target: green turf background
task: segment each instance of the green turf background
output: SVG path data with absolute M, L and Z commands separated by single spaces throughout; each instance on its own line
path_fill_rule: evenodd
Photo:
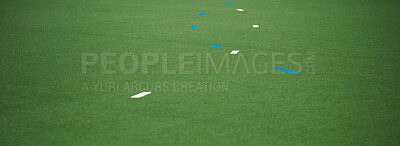
M 0 0 L 0 55 L 1 63 L 0 78 L 0 145 L 400 145 L 400 28 L 400 0 L 247 0 L 233 1 L 211 0 L 117 0 Z M 171 57 L 170 67 L 178 67 L 178 53 L 211 53 L 217 61 L 234 49 L 241 50 L 240 54 L 248 56 L 260 52 L 271 54 L 278 52 L 286 54 L 316 52 L 317 74 L 303 73 L 297 76 L 281 73 L 260 75 L 252 73 L 248 74 L 241 68 L 234 74 L 205 73 L 188 75 L 166 75 L 161 73 L 160 65 L 152 66 L 149 74 L 136 73 L 127 75 L 120 72 L 110 75 L 100 74 L 100 64 L 92 66 L 87 74 L 82 74 L 81 53 L 166 53 Z M 82 91 L 82 83 L 91 81 L 112 82 L 138 81 L 149 82 L 185 82 L 190 81 L 229 82 L 229 92 L 155 92 L 139 100 L 129 98 L 139 91 L 125 92 L 108 92 Z M 296 66 L 285 64 L 278 67 L 297 71 Z M 211 42 L 220 45 L 224 49 L 218 50 L 210 47 Z M 260 30 L 251 29 L 251 24 L 260 24 Z M 236 8 L 243 8 L 246 12 L 235 12 Z M 189 29 L 194 25 L 198 27 L 197 32 Z M 196 16 L 203 12 L 208 13 L 202 17 Z M 222 5 L 229 2 L 235 3 L 228 6 Z M 304 54 L 300 62 L 304 64 Z

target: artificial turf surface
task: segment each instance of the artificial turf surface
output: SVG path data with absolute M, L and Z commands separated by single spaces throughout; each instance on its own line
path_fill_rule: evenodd
M 0 0 L 0 57 L 1 61 L 0 104 L 0 145 L 7 145 L 400 145 L 400 139 L 400 39 L 400 2 L 395 0 L 261 0 L 243 1 L 201 0 L 142 1 L 74 0 L 65 1 L 43 0 Z M 100 58 L 103 53 L 116 54 L 110 60 L 118 60 L 123 53 L 136 53 L 140 60 L 143 52 L 168 56 L 168 68 L 179 69 L 179 54 L 187 53 L 210 55 L 216 60 L 222 60 L 231 50 L 236 50 L 248 60 L 256 53 L 263 52 L 268 54 L 268 74 L 247 73 L 244 65 L 240 64 L 236 72 L 205 72 L 202 65 L 200 73 L 188 74 L 164 74 L 161 62 L 148 68 L 148 73 L 142 73 L 142 66 L 133 74 L 123 73 L 116 64 L 107 68 L 117 73 L 103 74 L 100 62 L 89 67 L 86 74 L 82 70 L 82 53 L 96 53 Z M 228 91 L 209 91 L 157 90 L 149 88 L 153 93 L 140 99 L 130 99 L 132 95 L 142 92 L 138 90 L 95 90 L 93 83 L 111 83 L 117 84 L 129 82 L 141 82 L 152 83 L 221 82 L 228 83 Z M 288 54 L 299 53 L 296 59 L 302 68 L 299 75 L 272 73 L 271 58 L 274 53 L 283 53 L 278 60 L 287 62 L 276 67 L 299 72 L 299 66 L 291 63 Z M 307 55 L 311 52 L 315 53 L 315 74 L 307 73 Z M 212 48 L 207 44 L 218 44 L 222 49 Z M 188 65 L 187 69 L 196 70 L 196 60 L 194 65 Z M 259 29 L 250 28 L 254 24 L 260 25 Z M 236 8 L 243 8 L 245 12 L 236 12 Z M 90 90 L 82 90 L 86 82 Z M 197 30 L 191 30 L 189 26 L 197 26 Z M 231 60 L 237 60 L 237 56 L 229 56 Z M 125 64 L 131 65 L 128 59 Z M 200 17 L 199 13 L 207 13 Z M 230 2 L 234 4 L 223 5 Z

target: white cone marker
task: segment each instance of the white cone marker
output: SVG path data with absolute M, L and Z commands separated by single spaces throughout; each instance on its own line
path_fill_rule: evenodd
M 242 12 L 245 10 L 243 9 L 236 9 L 237 11 Z
M 234 50 L 229 54 L 238 54 L 239 50 Z
M 140 98 L 149 94 L 151 94 L 151 92 L 142 92 L 133 96 L 130 97 L 132 98 Z
M 259 25 L 253 25 L 253 28 L 259 28 Z

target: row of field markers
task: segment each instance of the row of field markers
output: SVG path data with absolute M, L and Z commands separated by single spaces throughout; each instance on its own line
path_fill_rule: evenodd
M 141 93 L 131 96 L 131 98 L 141 98 L 147 95 L 151 94 L 151 92 L 141 92 Z M 298 75 L 300 73 L 297 73 L 286 70 L 278 68 L 275 68 L 275 70 L 276 70 L 290 74 L 294 75 Z M 223 48 L 215 44 L 208 44 L 211 46 L 217 49 L 221 49 Z M 234 50 L 229 53 L 233 55 L 240 53 L 239 52 L 239 50 Z M 255 24 L 251 26 L 254 28 L 260 28 L 260 26 Z M 191 26 L 189 27 L 193 30 L 197 30 L 197 27 L 195 26 Z M 243 12 L 245 10 L 243 9 L 235 9 L 239 12 Z M 201 13 L 197 16 L 203 16 L 207 13 Z M 223 4 L 225 5 L 229 5 L 233 4 L 232 2 L 230 3 Z

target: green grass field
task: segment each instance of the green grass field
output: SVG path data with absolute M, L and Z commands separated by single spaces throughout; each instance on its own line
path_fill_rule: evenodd
M 257 0 L 247 1 L 197 0 L 145 1 L 71 0 L 67 1 L 47 0 L 0 0 L 0 55 L 1 63 L 0 78 L 0 145 L 400 145 L 400 0 Z M 226 88 L 209 90 L 205 89 L 190 90 L 191 83 L 225 84 Z M 130 57 L 122 61 L 128 69 L 136 64 L 137 72 L 127 73 L 121 70 L 121 56 L 127 53 L 134 53 L 138 58 L 137 63 Z M 164 83 L 169 85 L 160 89 L 149 86 L 126 90 L 123 85 L 133 83 L 138 84 Z M 214 58 L 216 65 L 228 56 L 230 62 L 222 67 L 220 73 L 207 63 L 207 56 Z M 266 53 L 254 63 L 260 71 L 267 62 L 267 73 L 257 74 L 252 67 L 252 57 L 258 53 Z M 183 54 L 189 54 L 184 60 L 189 62 L 183 70 L 195 72 L 179 74 L 183 63 L 178 57 Z M 140 99 L 132 99 L 131 96 L 147 90 L 153 93 Z M 296 75 L 273 71 L 275 67 L 301 73 Z M 165 74 L 164 64 L 177 73 Z M 235 67 L 235 62 L 244 56 L 248 64 L 241 62 Z M 96 62 L 85 70 L 84 62 Z M 240 50 L 239 55 L 228 55 L 233 50 Z M 104 61 L 115 61 L 104 68 Z M 223 49 L 212 48 L 209 44 L 216 44 Z M 259 29 L 252 28 L 253 24 L 261 25 Z M 245 12 L 237 12 L 236 8 L 243 8 Z M 197 30 L 191 30 L 189 26 L 197 26 Z M 93 55 L 86 61 L 85 54 Z M 116 71 L 106 75 L 105 70 Z M 152 61 L 157 62 L 145 68 Z M 232 1 L 233 5 L 223 5 Z M 169 57 L 164 61 L 163 54 Z M 200 17 L 199 13 L 207 13 Z M 142 58 L 149 59 L 147 63 Z

